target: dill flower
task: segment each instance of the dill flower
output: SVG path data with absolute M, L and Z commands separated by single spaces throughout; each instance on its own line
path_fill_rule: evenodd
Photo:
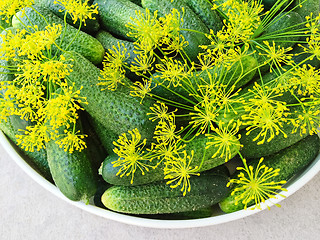
M 135 74 L 139 76 L 143 76 L 147 73 L 150 73 L 153 69 L 153 65 L 156 59 L 152 51 L 151 51 L 147 53 L 145 52 L 139 52 L 139 56 L 138 54 L 133 61 L 130 67 L 130 71 L 135 73 Z
M 217 152 L 211 157 L 213 158 L 217 156 L 219 153 L 221 158 L 224 157 L 226 162 L 231 159 L 232 155 L 232 148 L 237 146 L 240 147 L 241 145 L 239 141 L 240 137 L 240 133 L 236 136 L 239 131 L 239 127 L 241 124 L 240 120 L 236 121 L 231 120 L 228 124 L 224 123 L 223 121 L 219 121 L 218 126 L 219 127 L 212 127 L 211 130 L 215 133 L 213 134 L 207 134 L 205 135 L 209 138 L 206 144 L 206 149 L 211 148 L 209 147 L 214 146 L 218 148 Z
M 166 184 L 169 184 L 171 188 L 175 188 L 179 186 L 181 186 L 181 192 L 183 192 L 183 196 L 185 196 L 187 192 L 191 192 L 190 177 L 193 175 L 198 176 L 201 174 L 197 172 L 199 168 L 198 166 L 192 167 L 190 166 L 192 162 L 194 151 L 192 150 L 190 155 L 189 155 L 184 151 L 176 157 L 165 162 L 164 175 L 165 175 L 164 179 L 168 180 Z
M 308 53 L 312 55 L 311 58 L 312 59 L 315 57 L 319 59 L 320 61 L 320 31 L 319 26 L 320 14 L 314 18 L 312 12 L 310 15 L 306 17 L 306 27 L 310 30 L 305 32 L 307 35 L 309 32 L 310 36 L 306 38 L 307 46 L 308 47 L 302 46 L 304 45 L 298 44 L 298 45 L 303 48 L 304 52 Z
M 66 12 L 68 12 L 71 16 L 71 17 L 75 24 L 78 20 L 86 25 L 86 20 L 89 19 L 95 19 L 93 15 L 98 13 L 98 4 L 89 5 L 89 0 L 55 0 L 54 3 L 60 5 L 64 7 Z
M 265 43 L 266 48 L 263 48 L 259 46 L 256 47 L 260 49 L 261 49 L 266 53 L 260 53 L 258 54 L 264 56 L 265 59 L 267 59 L 264 63 L 264 64 L 268 64 L 269 62 L 270 68 L 270 72 L 272 72 L 272 70 L 273 64 L 277 69 L 281 69 L 280 68 L 285 71 L 286 69 L 282 67 L 282 64 L 285 64 L 286 66 L 291 65 L 294 63 L 292 59 L 292 54 L 287 53 L 293 49 L 292 47 L 285 48 L 281 47 L 278 44 L 277 46 L 273 40 L 272 43 L 272 47 L 268 41 L 263 41 L 264 45 Z
M 9 22 L 11 17 L 13 16 L 19 11 L 26 7 L 29 7 L 34 4 L 34 0 L 2 0 L 0 4 L 0 15 L 1 15 L 3 19 L 5 19 L 8 24 Z
M 151 113 L 147 113 L 147 115 L 151 115 L 154 117 L 150 117 L 149 120 L 153 121 L 160 120 L 158 121 L 163 121 L 167 120 L 171 117 L 172 117 L 175 111 L 177 111 L 177 108 L 176 110 L 172 112 L 168 112 L 168 107 L 165 103 L 157 101 L 151 108 L 150 106 Z
M 280 169 L 269 168 L 265 165 L 260 164 L 263 162 L 263 158 L 261 158 L 256 168 L 250 166 L 248 167 L 245 159 L 243 159 L 244 167 L 238 167 L 237 170 L 241 171 L 238 175 L 238 179 L 231 179 L 227 186 L 229 186 L 232 184 L 236 184 L 236 187 L 232 190 L 231 196 L 235 196 L 235 205 L 238 205 L 240 203 L 244 205 L 244 209 L 247 209 L 248 205 L 254 204 L 253 209 L 261 209 L 261 203 L 265 203 L 265 200 L 270 199 L 277 199 L 277 195 L 277 191 L 286 191 L 286 189 L 282 188 L 282 185 L 286 183 L 286 181 L 275 182 L 271 179 L 279 175 Z M 285 196 L 278 194 L 278 195 L 282 197 L 286 197 Z M 280 206 L 277 203 L 276 206 Z
M 217 119 L 218 114 L 216 110 L 218 109 L 212 104 L 209 104 L 204 106 L 204 108 L 199 108 L 198 106 L 194 106 L 194 112 L 190 112 L 191 120 L 189 123 L 194 128 L 200 127 L 199 128 L 198 134 L 202 133 L 202 134 L 206 132 L 208 128 L 212 128 Z
M 143 99 L 150 93 L 155 86 L 152 89 L 151 84 L 152 80 L 151 79 L 147 80 L 148 79 L 142 79 L 143 83 L 137 81 L 131 86 L 132 90 L 130 91 L 130 95 L 134 97 L 138 97 L 141 98 L 140 104 L 141 102 L 142 104 Z
M 73 153 L 75 150 L 80 152 L 84 149 L 86 148 L 86 144 L 84 140 L 83 139 L 88 136 L 80 133 L 79 135 L 80 131 L 74 132 L 75 131 L 70 131 L 65 129 L 63 134 L 60 135 L 58 140 L 55 143 L 59 145 L 59 147 L 64 149 L 65 152 Z
M 132 131 L 128 130 L 129 138 L 126 133 L 123 133 L 116 142 L 113 142 L 114 146 L 115 146 L 114 151 L 119 157 L 117 160 L 112 162 L 113 167 L 120 167 L 117 174 L 121 177 L 125 175 L 127 176 L 131 175 L 131 184 L 133 183 L 134 175 L 138 169 L 144 176 L 145 171 L 149 171 L 149 168 L 153 166 L 148 164 L 143 155 L 144 153 L 143 149 L 146 144 L 146 139 L 141 141 L 141 135 L 138 129 L 133 129 Z
M 312 106 L 302 106 L 302 109 L 299 111 L 296 110 L 294 113 L 297 117 L 292 119 L 290 119 L 290 123 L 294 126 L 294 128 L 292 132 L 293 133 L 297 132 L 299 130 L 301 136 L 306 134 L 307 133 L 310 135 L 319 133 L 320 123 L 320 111 L 317 106 L 310 105 Z
M 162 142 L 167 143 L 173 141 L 175 141 L 180 138 L 179 134 L 182 129 L 177 131 L 176 130 L 177 127 L 175 123 L 175 117 L 173 113 L 168 119 L 159 122 L 156 127 L 155 130 L 154 134 L 155 134 L 154 138 L 157 139 L 158 142 Z
M 192 76 L 191 74 L 192 68 L 190 69 L 186 62 L 183 63 L 183 62 L 176 60 L 172 58 L 166 58 L 162 59 L 161 58 L 162 63 L 156 65 L 157 71 L 159 74 L 154 77 L 159 78 L 162 80 L 161 84 L 165 83 L 163 82 L 168 82 L 167 88 L 168 86 L 169 88 L 172 83 L 173 87 L 177 87 L 183 85 L 179 82 L 183 81 L 187 81 L 185 80 Z

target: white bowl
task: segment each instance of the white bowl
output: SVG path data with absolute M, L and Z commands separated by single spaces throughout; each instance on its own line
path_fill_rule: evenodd
M 8 140 L 0 130 L 0 143 L 15 162 L 32 178 L 38 183 L 50 192 L 73 205 L 93 214 L 112 220 L 128 224 L 146 227 L 159 228 L 168 228 L 172 229 L 185 228 L 201 227 L 214 225 L 229 222 L 235 220 L 257 213 L 261 210 L 243 210 L 227 214 L 221 212 L 217 212 L 212 216 L 207 218 L 188 220 L 159 220 L 130 216 L 114 212 L 97 207 L 93 205 L 86 205 L 85 203 L 72 201 L 67 198 L 60 192 L 58 188 L 44 178 L 25 162 L 23 158 L 18 154 L 15 147 Z M 285 187 L 289 191 L 280 193 L 287 197 L 297 191 L 316 175 L 320 170 L 320 153 L 315 160 L 302 172 L 288 182 Z M 266 204 L 262 204 L 262 210 L 263 210 L 272 205 L 272 203 L 278 203 L 284 199 L 280 197 L 277 199 L 273 199 L 273 202 L 266 201 Z

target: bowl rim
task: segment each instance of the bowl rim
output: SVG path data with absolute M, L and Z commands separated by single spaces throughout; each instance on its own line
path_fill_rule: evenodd
M 17 152 L 14 147 L 9 141 L 5 135 L 0 131 L 0 143 L 8 154 L 25 173 L 44 188 L 61 199 L 83 210 L 95 215 L 111 220 L 131 225 L 142 227 L 166 229 L 175 229 L 190 228 L 212 226 L 233 221 L 252 215 L 268 208 L 268 206 L 272 207 L 274 204 L 279 203 L 285 199 L 281 197 L 272 200 L 272 202 L 268 200 L 264 203 L 261 204 L 261 210 L 256 209 L 252 210 L 250 209 L 237 211 L 237 212 L 208 217 L 206 218 L 186 220 L 164 220 L 150 219 L 139 217 L 126 215 L 108 210 L 92 205 L 88 205 L 83 202 L 77 202 L 70 200 L 61 193 L 59 189 L 50 182 L 44 178 L 26 162 L 24 160 Z M 300 189 L 314 177 L 320 170 L 320 152 L 316 159 L 305 169 L 300 174 L 300 175 L 289 181 L 286 187 L 287 191 L 279 192 L 285 196 L 288 197 Z

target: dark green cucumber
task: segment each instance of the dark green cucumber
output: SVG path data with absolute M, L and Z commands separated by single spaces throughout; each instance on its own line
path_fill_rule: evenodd
M 246 135 L 247 131 L 248 130 L 244 129 L 239 132 L 241 135 L 240 142 L 243 146 L 240 152 L 244 158 L 248 159 L 253 158 L 258 158 L 263 156 L 267 156 L 273 154 L 294 144 L 309 135 L 308 133 L 300 133 L 300 131 L 292 132 L 294 128 L 293 124 L 288 124 L 284 123 L 282 129 L 282 130 L 287 136 L 286 138 L 281 132 L 277 135 L 275 135 L 273 139 L 269 142 L 265 141 L 262 145 L 257 145 L 257 141 L 253 141 L 253 140 L 261 130 L 259 128 L 254 130 L 248 135 Z M 300 106 L 290 107 L 290 112 L 293 113 L 296 111 L 300 111 L 302 110 Z
M 104 180 L 109 183 L 116 185 L 131 186 L 146 184 L 154 182 L 163 180 L 164 176 L 163 169 L 165 165 L 161 164 L 156 168 L 154 169 L 150 167 L 148 172 L 146 170 L 143 176 L 140 171 L 136 172 L 133 179 L 133 183 L 131 185 L 131 175 L 127 176 L 125 175 L 121 177 L 117 174 L 119 171 L 120 167 L 114 167 L 112 163 L 120 158 L 115 154 L 113 154 L 108 156 L 105 160 L 102 165 L 101 173 Z M 186 143 L 185 151 L 190 155 L 192 150 L 194 151 L 193 159 L 190 166 L 193 167 L 201 167 L 198 172 L 203 172 L 212 169 L 225 163 L 225 158 L 222 158 L 219 154 L 213 158 L 211 157 L 218 151 L 218 147 L 212 146 L 205 150 L 206 144 L 209 140 L 203 135 L 195 137 L 191 142 Z M 231 158 L 237 154 L 239 150 L 239 146 L 233 145 L 235 146 L 231 146 Z M 145 163 L 154 166 L 159 163 L 162 159 L 157 160 L 153 160 L 156 162 L 147 162 Z
M 104 54 L 104 49 L 100 42 L 92 36 L 77 29 L 68 24 L 67 23 L 65 34 L 62 41 L 62 34 L 56 41 L 57 45 L 58 43 L 62 49 L 67 50 L 74 51 L 79 53 L 95 64 L 99 64 L 102 62 Z M 37 25 L 39 30 L 45 30 L 47 24 L 60 24 L 63 26 L 65 25 L 63 20 L 47 9 L 36 6 L 32 6 L 37 12 L 36 12 L 31 8 L 25 8 L 25 11 L 22 13 L 21 11 L 17 13 L 16 17 L 13 18 L 13 26 L 17 28 L 25 28 L 25 26 L 32 26 Z M 46 21 L 37 13 L 38 12 L 44 16 L 46 17 Z M 51 47 L 56 50 L 55 46 Z M 20 18 L 21 22 L 16 18 Z M 69 46 L 70 42 L 72 44 Z
M 51 173 L 55 184 L 64 195 L 71 200 L 76 201 L 81 201 L 79 200 L 87 201 L 96 193 L 97 187 L 97 172 L 94 171 L 86 149 L 82 150 L 81 152 L 75 151 L 72 153 L 67 152 L 62 148 L 60 148 L 56 141 L 51 141 L 46 144 L 48 161 Z M 58 132 L 63 133 L 62 127 Z
M 101 23 L 104 29 L 111 33 L 115 34 L 129 40 L 136 40 L 133 38 L 128 36 L 129 30 L 126 25 L 133 22 L 131 18 L 137 18 L 136 12 L 141 11 L 142 13 L 146 13 L 144 9 L 136 4 L 128 0 L 95 0 L 93 4 L 98 4 Z
M 136 186 L 114 186 L 108 189 L 102 196 L 102 203 L 108 208 L 114 211 L 135 214 L 160 214 L 181 212 L 192 211 L 211 206 L 225 198 L 229 194 L 229 188 L 225 187 L 229 180 L 227 176 L 211 174 L 213 175 L 206 175 L 190 178 L 191 190 L 184 197 L 179 187 L 173 189 L 164 182 L 160 182 L 146 185 Z
M 304 21 L 306 16 L 310 16 L 311 12 L 313 14 L 313 18 L 317 17 L 319 15 L 320 11 L 320 7 L 319 0 L 295 0 L 294 4 L 293 5 L 298 7 L 293 8 L 295 9 L 293 10 L 298 13 L 303 19 Z
M 65 8 L 59 4 L 54 2 L 56 1 L 54 0 L 35 0 L 35 5 L 43 7 L 48 9 L 58 16 L 62 19 L 64 19 L 65 15 Z M 100 25 L 98 21 L 98 14 L 93 14 L 93 19 L 86 19 L 85 24 L 82 22 L 81 26 L 81 30 L 88 33 L 94 33 L 98 31 L 100 27 Z M 78 19 L 74 24 L 74 21 L 69 13 L 68 13 L 66 17 L 66 19 L 67 23 L 75 27 L 75 28 L 79 28 L 80 24 L 80 22 Z M 89 1 L 89 6 L 91 5 L 93 1 Z M 80 1 L 83 3 L 84 1 L 85 0 Z
M 172 9 L 176 9 L 180 12 L 183 19 L 183 23 L 181 27 L 184 29 L 191 29 L 189 30 L 184 30 L 180 32 L 184 37 L 187 42 L 188 40 L 188 46 L 184 48 L 184 50 L 191 60 L 195 60 L 197 58 L 198 54 L 201 50 L 198 45 L 205 45 L 210 43 L 205 34 L 210 32 L 206 26 L 201 20 L 189 7 L 185 5 L 184 1 L 159 0 L 142 0 L 142 6 L 146 8 L 150 9 L 150 11 L 159 11 L 159 15 L 171 14 L 170 13 Z M 183 14 L 182 8 L 185 10 Z
M 303 170 L 309 163 L 315 159 L 319 152 L 320 146 L 320 141 L 318 135 L 310 135 L 291 146 L 285 149 L 274 155 L 265 157 L 263 164 L 270 168 L 276 169 L 280 169 L 279 175 L 270 180 L 277 182 L 284 180 L 288 181 L 296 174 Z M 236 206 L 235 203 L 235 197 L 240 195 L 242 193 L 237 191 L 233 196 L 229 195 L 229 196 L 219 203 L 221 210 L 227 213 L 235 212 L 244 208 L 244 204 L 240 201 Z M 249 164 L 256 167 L 260 159 L 254 159 Z M 237 178 L 238 172 L 236 172 L 232 178 Z M 250 203 L 249 202 L 248 206 L 253 205 L 254 201 Z M 237 185 L 231 187 L 234 189 Z
M 210 4 L 208 0 L 182 0 L 186 2 L 187 6 L 191 8 L 200 18 L 205 24 L 208 28 L 213 30 L 215 34 L 216 33 L 223 28 L 223 24 L 218 14 L 215 10 L 212 10 L 212 4 Z
M 99 83 L 100 69 L 95 66 L 79 54 L 74 52 L 69 52 L 64 55 L 69 59 L 73 59 L 69 61 L 73 66 L 73 70 L 69 76 L 70 81 L 74 82 L 77 90 L 82 88 L 80 96 L 86 97 L 88 104 L 82 104 L 83 108 L 97 121 L 112 133 L 120 135 L 136 128 L 140 131 L 142 139 L 152 140 L 155 127 L 155 123 L 149 120 L 147 114 L 154 102 L 150 99 L 146 97 L 140 105 L 140 99 L 133 97 L 129 94 L 130 89 L 126 87 L 120 86 L 117 90 L 113 91 L 108 90 L 102 91 L 100 87 L 97 84 Z

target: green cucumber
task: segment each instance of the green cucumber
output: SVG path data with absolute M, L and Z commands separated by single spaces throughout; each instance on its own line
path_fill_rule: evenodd
M 65 8 L 59 4 L 54 0 L 35 0 L 35 5 L 49 9 L 51 11 L 62 19 L 64 19 L 65 15 Z M 100 25 L 98 21 L 98 14 L 93 14 L 92 17 L 94 18 L 90 19 L 86 19 L 85 24 L 82 22 L 81 26 L 81 30 L 88 33 L 94 33 L 98 31 L 100 27 Z M 74 24 L 74 21 L 69 13 L 66 15 L 66 19 L 67 23 L 75 27 L 75 28 L 79 28 L 80 24 L 80 22 L 78 19 Z M 89 6 L 91 5 L 93 1 L 89 1 Z M 85 0 L 81 0 L 82 4 Z
M 102 91 L 97 84 L 99 83 L 100 69 L 95 66 L 79 54 L 75 52 L 69 52 L 64 55 L 68 58 L 73 66 L 73 70 L 69 76 L 69 80 L 75 84 L 76 89 L 81 89 L 81 96 L 86 97 L 88 104 L 82 104 L 82 107 L 97 121 L 101 123 L 106 129 L 112 133 L 120 135 L 136 128 L 138 129 L 141 135 L 142 139 L 152 140 L 155 127 L 155 123 L 149 120 L 147 113 L 150 112 L 150 108 L 155 102 L 146 97 L 140 105 L 140 99 L 133 97 L 129 94 L 130 89 L 120 85 L 117 90 L 113 91 L 108 90 Z M 131 82 L 127 80 L 127 85 Z
M 77 29 L 66 23 L 66 30 L 63 38 L 62 39 L 63 33 L 55 42 L 63 49 L 77 52 L 81 54 L 93 63 L 95 64 L 99 64 L 102 62 L 104 54 L 104 49 L 100 42 L 92 36 Z M 47 9 L 36 6 L 32 6 L 36 11 L 31 8 L 25 8 L 23 12 L 21 11 L 17 13 L 12 22 L 13 26 L 17 28 L 25 28 L 25 26 L 32 26 L 37 25 L 39 30 L 44 30 L 48 24 L 60 24 L 63 26 L 65 25 L 63 20 Z M 37 13 L 38 12 L 46 17 L 46 21 Z M 53 49 L 57 50 L 55 46 L 52 46 Z M 72 44 L 69 46 L 70 42 Z
M 184 1 L 159 0 L 142 0 L 142 6 L 148 9 L 153 12 L 155 11 L 159 11 L 159 15 L 171 14 L 170 13 L 172 9 L 176 9 L 180 12 L 183 19 L 183 23 L 181 27 L 184 29 L 190 29 L 181 31 L 181 36 L 182 34 L 187 42 L 188 40 L 188 46 L 184 48 L 186 55 L 192 60 L 196 59 L 201 50 L 198 46 L 209 44 L 210 42 L 204 34 L 210 33 L 208 29 L 198 16 L 198 15 L 193 12 L 189 7 L 185 5 Z M 185 11 L 183 13 L 182 7 Z
M 212 4 L 207 0 L 182 0 L 186 2 L 187 6 L 191 8 L 199 17 L 205 24 L 209 29 L 211 29 L 216 33 L 223 28 L 223 24 L 218 14 L 215 10 L 212 10 Z
M 206 175 L 190 178 L 191 190 L 183 197 L 180 187 L 172 188 L 164 182 L 160 182 L 146 185 L 134 186 L 114 186 L 108 189 L 102 196 L 102 203 L 108 208 L 114 211 L 135 214 L 160 214 L 182 212 L 190 211 L 212 206 L 226 197 L 229 192 L 229 188 L 225 186 L 229 182 L 229 177 L 218 174 L 217 175 L 211 174 L 213 175 Z
M 102 165 L 101 172 L 103 179 L 110 184 L 128 186 L 133 186 L 151 183 L 157 181 L 163 180 L 164 176 L 163 169 L 165 165 L 161 164 L 155 169 L 151 168 L 142 175 L 139 169 L 135 174 L 131 185 L 131 175 L 127 176 L 125 175 L 121 177 L 117 174 L 120 168 L 121 167 L 114 167 L 112 163 L 120 158 L 115 154 L 110 154 L 105 160 Z M 190 155 L 192 150 L 194 151 L 193 159 L 190 166 L 192 167 L 201 166 L 199 172 L 203 172 L 212 169 L 225 163 L 225 158 L 223 158 L 219 155 L 213 158 L 211 157 L 218 151 L 218 147 L 212 146 L 205 150 L 206 144 L 209 140 L 203 135 L 201 135 L 194 138 L 194 139 L 187 143 L 185 149 L 186 153 Z M 231 148 L 231 158 L 237 154 L 239 150 L 239 146 L 233 145 Z M 156 162 L 147 162 L 145 163 L 154 166 L 159 163 L 162 159 L 156 160 Z M 202 167 L 201 165 L 202 161 L 203 161 Z
M 271 181 L 278 182 L 283 180 L 288 181 L 296 174 L 303 170 L 309 163 L 315 159 L 319 152 L 320 145 L 320 141 L 318 135 L 310 135 L 291 146 L 283 150 L 276 154 L 269 156 L 265 157 L 263 164 L 270 168 L 276 169 L 280 169 L 279 175 L 275 176 Z M 234 212 L 244 208 L 244 204 L 240 202 L 235 206 L 235 197 L 240 195 L 242 192 L 238 192 L 233 195 L 229 195 L 229 196 L 219 203 L 220 209 L 226 213 Z M 257 166 L 260 159 L 256 159 L 251 161 L 250 165 Z M 237 179 L 238 172 L 237 172 L 232 176 Z M 250 203 L 249 202 L 248 206 L 254 204 L 254 201 Z M 236 185 L 231 188 L 233 189 L 238 186 Z
M 136 40 L 133 38 L 128 36 L 129 29 L 126 25 L 129 23 L 133 23 L 132 18 L 137 18 L 137 12 L 140 11 L 143 13 L 145 13 L 144 9 L 138 5 L 128 0 L 95 0 L 93 4 L 98 4 L 101 23 L 104 29 L 113 34 L 120 36 L 125 39 L 132 40 Z
M 88 153 L 86 149 L 83 149 L 80 153 L 79 151 L 75 151 L 72 153 L 67 152 L 56 143 L 58 139 L 55 141 L 52 140 L 46 144 L 48 161 L 51 173 L 55 184 L 64 195 L 71 200 L 76 201 L 81 201 L 79 200 L 87 201 L 96 193 L 97 187 L 97 173 L 93 170 L 91 161 L 90 161 Z M 59 130 L 59 133 L 63 133 L 63 129 L 62 126 Z
M 276 134 L 273 139 L 269 142 L 265 141 L 262 145 L 257 145 L 257 141 L 253 141 L 253 140 L 261 130 L 258 128 L 254 130 L 247 136 L 247 129 L 244 129 L 239 132 L 241 135 L 240 142 L 243 146 L 240 152 L 244 158 L 248 159 L 253 158 L 258 158 L 263 156 L 267 156 L 273 154 L 294 144 L 309 135 L 308 133 L 304 133 L 300 134 L 300 131 L 292 132 L 295 127 L 291 124 L 283 124 L 282 130 L 288 137 L 284 137 L 283 133 L 280 132 L 277 136 Z M 290 107 L 290 112 L 293 113 L 296 111 L 301 112 L 301 106 Z
M 305 21 L 305 17 L 310 16 L 311 12 L 313 14 L 313 18 L 317 17 L 319 15 L 320 11 L 320 7 L 319 0 L 294 0 L 296 1 L 292 4 L 295 6 L 294 11 L 297 12 Z

